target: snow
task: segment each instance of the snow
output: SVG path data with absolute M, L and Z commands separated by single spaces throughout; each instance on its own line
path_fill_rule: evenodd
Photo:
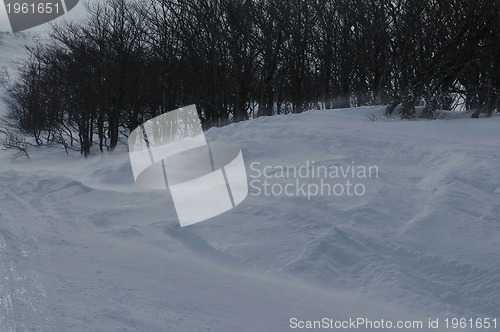
M 11 160 L 12 151 L 0 151 L 0 331 L 290 331 L 290 319 L 318 320 L 324 317 L 341 320 L 362 316 L 375 320 L 423 320 L 449 317 L 500 318 L 500 184 L 499 117 L 471 120 L 465 113 L 441 112 L 442 120 L 384 120 L 382 107 L 367 107 L 341 110 L 313 111 L 298 115 L 265 117 L 207 131 L 207 140 L 235 142 L 241 146 L 250 177 L 250 164 L 299 167 L 310 162 L 323 166 L 377 165 L 379 177 L 358 180 L 367 188 L 364 196 L 327 196 L 301 197 L 252 195 L 230 212 L 187 228 L 180 228 L 170 193 L 146 190 L 135 185 L 126 146 L 120 146 L 116 152 L 84 158 L 76 154 L 67 155 L 61 150 L 44 148 L 30 150 L 30 159 Z M 273 184 L 285 185 L 294 181 L 265 174 Z

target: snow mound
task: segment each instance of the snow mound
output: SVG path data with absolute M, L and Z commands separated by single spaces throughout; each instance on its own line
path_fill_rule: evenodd
M 361 180 L 367 191 L 362 197 L 251 195 L 236 208 L 218 217 L 187 228 L 179 228 L 173 201 L 168 191 L 148 191 L 135 186 L 126 150 L 83 158 L 47 150 L 33 151 L 30 160 L 9 161 L 7 152 L 2 152 L 0 179 L 0 244 L 2 251 L 0 270 L 4 278 L 0 282 L 0 320 L 7 329 L 76 330 L 289 331 L 289 318 L 309 319 L 363 317 L 398 320 L 463 315 L 469 317 L 500 317 L 500 194 L 500 174 L 494 171 L 500 160 L 498 146 L 500 118 L 473 120 L 457 118 L 433 121 L 370 121 L 370 115 L 382 116 L 383 107 L 367 107 L 347 110 L 313 111 L 298 115 L 262 118 L 207 131 L 207 139 L 238 142 L 241 146 L 251 179 L 264 180 L 284 186 L 292 179 L 276 177 L 275 167 L 258 175 L 252 168 L 252 163 L 264 166 L 322 166 L 377 165 L 379 177 Z

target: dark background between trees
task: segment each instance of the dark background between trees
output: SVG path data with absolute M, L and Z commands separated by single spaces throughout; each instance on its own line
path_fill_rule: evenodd
M 500 5 L 498 0 L 255 0 L 156 0 L 130 1 L 112 0 L 88 6 L 90 17 L 86 21 L 55 26 L 51 34 L 54 42 L 29 48 L 30 58 L 22 65 L 20 79 L 9 90 L 10 122 L 40 144 L 59 143 L 87 155 L 95 144 L 102 151 L 115 148 L 120 138 L 148 119 L 185 105 L 197 104 L 205 128 L 246 120 L 250 117 L 302 112 L 309 109 L 324 109 L 366 105 L 387 105 L 387 115 L 392 115 L 397 105 L 401 105 L 399 115 L 404 118 L 415 117 L 415 105 L 426 105 L 421 116 L 432 117 L 436 108 L 450 109 L 459 96 L 465 101 L 465 107 L 477 118 L 482 112 L 489 116 L 500 107 Z

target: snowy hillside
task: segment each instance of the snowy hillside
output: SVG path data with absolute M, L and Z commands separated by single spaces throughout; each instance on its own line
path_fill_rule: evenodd
M 0 151 L 0 331 L 290 331 L 292 318 L 317 321 L 325 317 L 340 321 L 361 317 L 373 320 L 423 321 L 426 332 L 428 319 L 460 317 L 500 319 L 500 175 L 497 170 L 499 161 L 500 117 L 474 120 L 456 113 L 443 113 L 444 119 L 432 121 L 384 120 L 382 107 L 352 109 L 308 112 L 300 115 L 261 118 L 207 131 L 207 140 L 237 142 L 242 148 L 251 185 L 249 197 L 237 208 L 211 220 L 185 228 L 179 226 L 171 196 L 166 192 L 141 189 L 135 185 L 126 146 L 110 154 L 94 155 L 87 159 L 55 149 L 31 150 L 30 159 L 11 160 L 12 151 Z M 367 189 L 363 195 L 264 195 L 264 180 L 276 189 L 296 182 L 317 183 L 318 177 L 302 179 L 280 176 L 280 166 L 299 171 L 371 166 L 378 168 L 377 176 L 353 180 Z M 346 179 L 328 178 L 329 184 L 344 183 Z M 373 114 L 381 120 L 370 121 Z
M 42 330 L 61 330 L 199 331 L 211 328 L 216 331 L 286 331 L 291 317 L 305 319 L 363 317 L 394 319 L 466 315 L 492 317 L 500 315 L 500 265 L 498 260 L 500 228 L 500 174 L 493 172 L 500 157 L 497 147 L 499 119 L 473 121 L 466 119 L 431 121 L 368 121 L 368 115 L 382 113 L 380 108 L 316 111 L 296 116 L 264 118 L 209 131 L 209 139 L 236 141 L 242 145 L 247 164 L 254 162 L 272 165 L 302 165 L 308 160 L 326 165 L 357 164 L 377 165 L 380 170 L 379 178 L 366 181 L 366 197 L 249 197 L 236 209 L 212 220 L 184 229 L 179 227 L 169 194 L 141 190 L 134 185 L 126 151 L 84 159 L 46 150 L 35 152 L 30 160 L 9 161 L 9 152 L 1 152 L 1 269 L 4 277 L 1 285 L 2 327 L 4 331 L 27 330 L 35 326 Z

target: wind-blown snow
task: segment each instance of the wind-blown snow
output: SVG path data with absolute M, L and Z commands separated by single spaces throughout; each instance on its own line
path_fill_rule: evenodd
M 179 227 L 171 197 L 167 192 L 142 190 L 135 185 L 126 148 L 111 153 L 83 158 L 78 155 L 65 155 L 62 150 L 40 149 L 31 151 L 31 159 L 10 160 L 11 151 L 0 151 L 0 331 L 289 331 L 289 318 L 312 320 L 327 317 L 342 320 L 352 317 L 392 320 L 426 320 L 430 317 L 500 317 L 500 181 L 499 118 L 471 120 L 457 113 L 442 113 L 446 119 L 433 121 L 368 120 L 371 114 L 383 119 L 381 107 L 309 112 L 297 115 L 262 118 L 209 130 L 206 137 L 212 141 L 232 141 L 241 145 L 247 167 L 254 161 L 264 165 L 300 166 L 310 161 L 327 166 L 350 165 L 377 165 L 380 177 L 362 181 L 368 190 L 363 197 L 278 197 L 250 196 L 237 208 L 211 220 L 185 228 Z M 272 178 L 271 182 L 285 184 L 289 179 Z

